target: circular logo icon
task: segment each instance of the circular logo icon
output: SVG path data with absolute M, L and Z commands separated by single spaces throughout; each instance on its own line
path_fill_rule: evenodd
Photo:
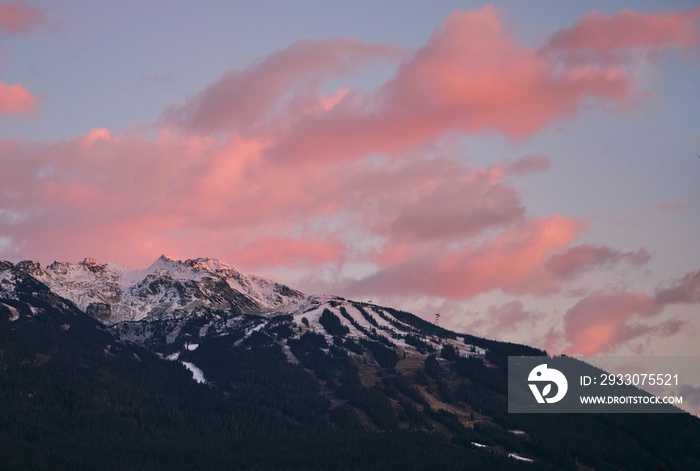
M 553 368 L 548 368 L 546 364 L 540 364 L 533 369 L 529 374 L 528 378 L 529 386 L 538 403 L 555 403 L 561 400 L 565 395 L 568 389 L 568 383 L 566 378 L 563 373 Z M 552 397 L 548 397 L 552 392 L 552 384 L 556 384 L 556 393 Z M 537 383 L 542 384 L 542 389 L 540 390 Z

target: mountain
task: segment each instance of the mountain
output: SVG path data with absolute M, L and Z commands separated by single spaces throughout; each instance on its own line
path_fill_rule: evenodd
M 46 284 L 53 293 L 71 301 L 80 309 L 106 325 L 118 337 L 162 352 L 184 347 L 195 339 L 235 332 L 245 332 L 245 338 L 256 332 L 280 325 L 294 326 L 302 332 L 322 332 L 326 341 L 332 342 L 334 333 L 348 339 L 382 343 L 410 355 L 438 351 L 445 345 L 451 345 L 457 352 L 461 349 L 469 356 L 484 356 L 485 349 L 467 342 L 470 337 L 449 332 L 412 315 L 372 304 L 350 301 L 337 296 L 307 295 L 284 285 L 259 277 L 244 274 L 217 260 L 204 258 L 182 261 L 173 260 L 163 255 L 145 270 L 131 270 L 112 264 L 104 264 L 89 258 L 77 264 L 56 262 L 43 268 L 35 262 L 25 261 L 17 263 L 17 269 Z
M 105 265 L 90 257 L 77 264 L 55 262 L 43 269 L 37 262 L 25 261 L 18 263 L 18 268 L 46 284 L 57 294 L 71 300 L 81 309 L 109 325 L 122 322 L 197 316 L 209 312 L 238 312 L 242 310 L 261 313 L 284 310 L 295 306 L 306 297 L 301 293 L 285 286 L 256 276 L 248 276 L 214 259 L 203 259 L 176 261 L 163 255 L 145 270 L 132 270 L 109 263 Z
M 145 270 L 133 270 L 88 259 L 76 264 L 58 262 L 44 267 L 32 261 L 0 264 L 0 469 L 455 469 L 571 469 L 700 469 L 700 420 L 687 414 L 660 415 L 568 414 L 507 414 L 507 356 L 512 355 L 546 355 L 535 348 L 452 332 L 404 311 L 327 295 L 309 295 L 260 277 L 246 275 L 215 259 L 175 260 L 162 256 Z

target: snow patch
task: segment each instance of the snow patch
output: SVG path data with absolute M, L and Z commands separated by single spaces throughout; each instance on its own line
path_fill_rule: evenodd
M 294 364 L 299 364 L 299 360 L 296 357 L 292 352 L 290 348 L 287 344 L 284 344 L 284 345 L 282 349 L 289 363 Z
M 192 373 L 194 381 L 198 383 L 202 383 L 206 384 L 207 382 L 204 377 L 202 370 L 192 363 L 190 362 L 181 361 L 182 364 Z
M 509 453 L 507 457 L 512 458 L 520 461 L 529 462 L 531 463 L 535 461 L 534 460 L 529 458 L 524 457 L 515 453 Z
M 10 316 L 9 320 L 13 322 L 19 319 L 20 315 L 19 311 L 15 308 L 6 304 L 3 303 L 2 305 L 8 308 L 10 312 Z
M 202 338 L 206 336 L 210 327 L 210 324 L 206 324 L 202 327 L 201 327 L 198 333 L 198 337 Z

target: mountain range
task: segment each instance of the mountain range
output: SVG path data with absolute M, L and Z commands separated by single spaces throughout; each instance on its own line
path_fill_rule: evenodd
M 476 469 L 617 470 L 700 469 L 700 420 L 688 414 L 509 414 L 507 410 L 507 357 L 511 355 L 545 356 L 540 349 L 449 331 L 408 312 L 331 295 L 310 295 L 258 276 L 247 275 L 218 260 L 205 258 L 181 261 L 162 256 L 145 270 L 133 270 L 88 258 L 79 263 L 0 262 L 0 469 Z

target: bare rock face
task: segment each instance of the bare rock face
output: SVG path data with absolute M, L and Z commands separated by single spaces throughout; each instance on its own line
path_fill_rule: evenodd
M 86 309 L 86 313 L 92 317 L 104 323 L 108 323 L 111 317 L 112 312 L 110 304 L 98 302 L 94 302 L 89 304 Z
M 17 263 L 17 268 L 27 273 L 31 274 L 38 273 L 41 269 L 40 263 L 29 260 L 24 260 Z

